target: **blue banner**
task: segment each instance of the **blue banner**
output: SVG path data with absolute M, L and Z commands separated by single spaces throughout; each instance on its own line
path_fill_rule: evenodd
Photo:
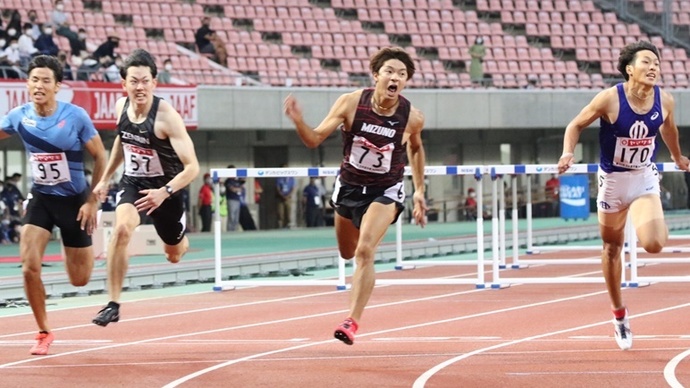
M 560 216 L 564 219 L 588 219 L 590 213 L 589 194 L 589 182 L 588 175 L 582 174 L 577 174 L 573 175 L 564 175 L 559 178 L 560 182 L 559 194 L 560 206 Z

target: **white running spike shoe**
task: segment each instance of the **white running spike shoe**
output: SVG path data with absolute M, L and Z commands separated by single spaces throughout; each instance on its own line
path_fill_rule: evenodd
M 617 343 L 621 350 L 629 350 L 632 346 L 633 336 L 631 331 L 629 322 L 628 317 L 628 313 L 627 308 L 623 319 L 619 320 L 614 317 L 613 321 L 614 329 L 614 336 Z

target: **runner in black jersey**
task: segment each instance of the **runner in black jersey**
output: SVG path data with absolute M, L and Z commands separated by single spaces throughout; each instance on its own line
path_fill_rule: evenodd
M 424 121 L 422 112 L 413 107 L 409 101 L 400 95 L 407 82 L 415 72 L 414 62 L 402 48 L 382 48 L 371 58 L 370 67 L 375 83 L 374 89 L 362 89 L 341 95 L 331 108 L 325 119 L 315 128 L 309 127 L 303 120 L 302 111 L 294 97 L 288 96 L 284 103 L 285 114 L 294 122 L 298 134 L 306 146 L 312 148 L 316 147 L 338 128 L 342 128 L 344 155 L 339 176 L 335 184 L 332 202 L 336 212 L 335 226 L 340 254 L 345 259 L 355 258 L 357 265 L 352 282 L 350 309 L 348 318 L 336 328 L 335 337 L 349 345 L 353 344 L 359 320 L 370 297 L 375 283 L 374 261 L 376 250 L 390 224 L 395 222 L 402 211 L 405 195 L 403 188 L 403 177 L 406 153 L 411 166 L 415 190 L 413 198 L 414 205 L 413 214 L 416 223 L 423 227 L 425 223 L 424 178 L 425 155 L 421 137 Z
M 184 231 L 186 223 L 183 202 L 180 191 L 198 176 L 199 167 L 193 144 L 180 115 L 169 103 L 152 94 L 156 85 L 157 68 L 154 60 L 148 52 L 137 48 L 126 60 L 121 70 L 122 84 L 128 96 L 116 101 L 118 135 L 115 140 L 104 175 L 94 190 L 100 195 L 102 201 L 106 199 L 110 179 L 124 161 L 124 171 L 117 200 L 115 226 L 107 251 L 109 304 L 99 312 L 93 323 L 103 326 L 119 320 L 119 299 L 128 264 L 127 250 L 132 234 L 141 221 L 139 212 L 144 212 L 152 218 L 157 232 L 164 243 L 164 251 L 169 262 L 177 263 L 188 249 L 189 243 Z

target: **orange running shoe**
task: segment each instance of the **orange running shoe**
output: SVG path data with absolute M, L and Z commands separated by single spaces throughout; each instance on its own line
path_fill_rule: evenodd
M 335 329 L 334 337 L 348 345 L 353 345 L 354 341 L 354 335 L 358 329 L 358 325 L 353 318 L 347 318 Z
M 47 355 L 50 346 L 54 340 L 54 336 L 52 332 L 39 332 L 36 336 L 37 343 L 29 350 L 32 355 Z

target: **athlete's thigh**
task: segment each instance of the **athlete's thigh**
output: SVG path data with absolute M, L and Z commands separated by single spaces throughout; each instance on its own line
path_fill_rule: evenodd
M 666 228 L 664 219 L 664 215 L 660 197 L 654 193 L 650 195 L 645 195 L 638 198 L 630 205 L 630 212 L 631 220 L 636 229 L 642 227 L 655 229 L 656 228 L 664 230 Z
M 604 243 L 617 244 L 623 244 L 624 238 L 624 230 L 626 219 L 627 219 L 628 209 L 613 213 L 609 213 L 598 211 L 598 217 L 601 237 Z
M 397 206 L 395 202 L 386 204 L 379 202 L 372 202 L 368 208 L 362 219 L 360 230 L 360 244 L 365 243 L 378 245 L 388 229 L 388 228 L 395 218 L 397 214 Z
M 37 266 L 40 268 L 42 259 L 44 255 L 46 247 L 52 235 L 49 231 L 42 227 L 30 224 L 26 224 L 21 227 L 20 250 L 20 255 L 24 266 Z
M 359 238 L 360 230 L 353 224 L 352 220 L 344 217 L 337 212 L 334 212 L 334 222 L 338 247 L 341 257 L 345 259 L 350 259 L 354 257 L 357 244 Z
M 65 260 L 65 266 L 70 278 L 74 280 L 81 279 L 88 280 L 92 271 L 94 264 L 94 253 L 92 245 L 87 247 L 64 247 L 66 259 Z

